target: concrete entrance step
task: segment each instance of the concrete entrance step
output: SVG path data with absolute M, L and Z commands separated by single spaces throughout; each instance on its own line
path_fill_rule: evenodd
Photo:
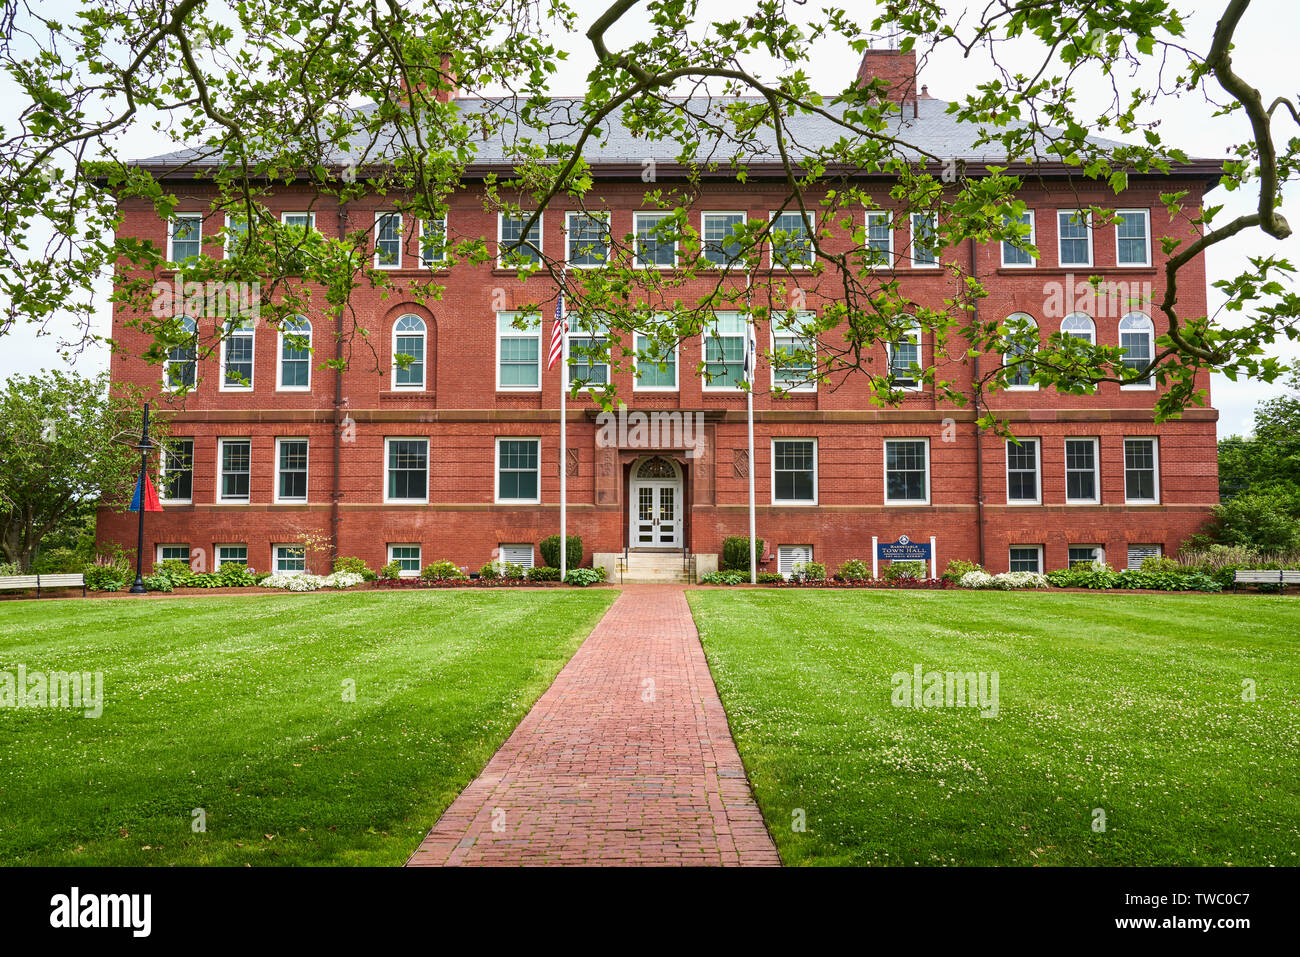
M 593 563 L 606 569 L 607 580 L 613 583 L 642 584 L 692 583 L 683 561 L 682 550 L 662 551 L 633 551 L 626 552 L 626 565 L 624 553 L 595 553 Z M 702 575 L 717 568 L 717 555 L 694 555 L 697 574 Z

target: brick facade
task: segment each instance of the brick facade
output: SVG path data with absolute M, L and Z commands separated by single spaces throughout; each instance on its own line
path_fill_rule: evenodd
M 558 408 L 562 366 L 545 372 L 552 284 L 540 275 L 522 284 L 513 272 L 485 264 L 432 274 L 447 286 L 441 300 L 421 306 L 405 293 L 358 289 L 349 306 L 369 339 L 348 344 L 351 364 L 340 380 L 323 362 L 333 357 L 335 316 L 312 314 L 314 355 L 310 391 L 277 391 L 275 330 L 258 325 L 252 392 L 220 391 L 217 355 L 199 359 L 197 389 L 178 405 L 158 389 L 160 401 L 178 412 L 172 435 L 194 439 L 193 500 L 146 517 L 147 554 L 159 543 L 186 544 L 208 556 L 217 544 L 246 543 L 251 567 L 269 569 L 273 544 L 332 539 L 337 486 L 337 554 L 361 556 L 374 569 L 385 563 L 390 543 L 419 543 L 424 564 L 444 557 L 475 570 L 503 543 L 534 543 L 558 530 Z M 981 558 L 991 571 L 1006 570 L 1011 545 L 1042 545 L 1045 570 L 1064 566 L 1069 545 L 1101 545 L 1113 564 L 1123 565 L 1129 544 L 1157 544 L 1170 553 L 1201 525 L 1217 498 L 1215 410 L 1197 407 L 1170 424 L 1153 425 L 1154 392 L 1103 385 L 1088 397 L 1033 390 L 999 392 L 991 402 L 1021 436 L 1041 439 L 1041 504 L 1007 505 L 1006 454 L 1000 437 L 977 434 L 971 409 L 943 406 L 927 391 L 909 393 L 898 408 L 878 409 L 861 377 L 808 394 L 754 397 L 757 528 L 772 554 L 783 544 L 807 544 L 831 570 L 848 557 L 870 558 L 870 539 L 936 538 L 939 566 L 952 557 Z M 1117 268 L 1115 226 L 1094 229 L 1092 268 L 1066 269 L 1058 266 L 1055 210 L 1084 204 L 1149 210 L 1152 237 L 1188 231 L 1170 224 L 1158 194 L 1186 188 L 1189 208 L 1197 204 L 1205 179 L 1132 177 L 1132 187 L 1118 199 L 1094 185 L 1071 197 L 1033 184 L 1022 195 L 1034 211 L 1041 259 L 1033 268 L 1003 268 L 997 243 L 975 248 L 975 269 L 992 294 L 978 305 L 982 319 L 1026 311 L 1046 334 L 1060 327 L 1051 289 L 1096 274 L 1108 280 L 1151 284 L 1156 302 L 1162 294 L 1160 246 L 1153 242 L 1153 267 Z M 703 347 L 698 338 L 681 346 L 677 392 L 638 391 L 629 373 L 615 379 L 628 409 L 703 411 L 707 444 L 698 459 L 665 449 L 684 468 L 684 541 L 696 553 L 717 553 L 723 536 L 747 531 L 744 395 L 704 390 L 694 371 Z M 628 546 L 628 470 L 643 451 L 600 448 L 591 402 L 569 401 L 569 530 L 584 539 L 585 558 Z M 496 311 L 543 302 L 540 392 L 497 390 Z M 817 440 L 816 505 L 772 506 L 772 439 L 784 436 Z M 495 440 L 511 436 L 540 438 L 540 504 L 495 504 Z M 929 505 L 886 505 L 883 442 L 891 437 L 929 440 Z M 428 504 L 384 504 L 384 439 L 415 436 L 429 440 Z M 407 313 L 422 317 L 428 330 L 426 388 L 416 392 L 395 390 L 392 378 L 393 323 Z M 782 190 L 756 182 L 706 186 L 690 217 L 697 229 L 701 210 L 742 210 L 763 219 L 781 204 Z M 1068 436 L 1099 440 L 1100 503 L 1066 504 L 1064 442 Z M 310 458 L 307 504 L 275 504 L 275 438 L 307 438 Z M 1151 436 L 1158 440 L 1158 502 L 1125 504 L 1124 438 Z M 251 439 L 250 504 L 218 503 L 218 438 Z M 113 378 L 149 385 L 159 383 L 160 370 L 138 358 L 145 342 L 120 311 L 114 322 Z M 474 184 L 466 184 L 449 209 L 450 235 L 497 237 L 497 224 Z M 612 215 L 615 235 L 629 233 L 646 185 L 634 178 L 601 180 L 596 191 Z M 328 237 L 341 228 L 338 208 L 294 188 L 280 188 L 267 203 L 272 213 L 314 208 L 317 228 Z M 900 269 L 904 293 L 938 306 L 957 289 L 943 269 Z M 969 391 L 974 371 L 961 343 L 949 343 L 938 356 L 927 337 L 923 362 Z M 121 231 L 165 246 L 165 224 L 143 203 L 123 203 Z M 134 547 L 135 516 L 104 509 L 100 515 L 99 538 Z M 1180 282 L 1183 313 L 1205 314 L 1205 278 L 1199 258 Z M 175 185 L 181 211 L 211 212 L 212 195 L 200 180 Z M 543 216 L 546 253 L 562 256 L 564 211 L 556 207 Z M 1117 344 L 1120 315 L 1093 307 L 1098 342 Z M 354 204 L 341 217 L 347 229 L 371 228 L 380 199 L 373 206 Z M 773 273 L 804 288 L 810 310 L 823 300 L 811 275 Z M 671 296 L 703 295 L 714 283 L 706 276 L 671 291 Z M 430 279 L 427 268 L 404 268 L 393 272 L 395 282 Z M 978 506 L 977 442 L 982 444 L 984 508 Z M 416 247 L 408 219 L 404 265 L 415 263 Z M 218 215 L 207 215 L 202 232 L 211 237 L 223 226 Z M 895 250 L 906 249 L 910 240 L 905 223 L 895 231 Z M 951 251 L 951 257 L 969 266 L 968 248 Z M 329 554 L 322 550 L 310 563 L 323 571 Z M 768 366 L 760 359 L 757 381 L 769 382 Z M 336 445 L 336 432 L 345 415 L 349 426 Z M 216 319 L 200 329 L 210 343 Z M 885 367 L 883 347 L 872 364 Z M 983 356 L 985 372 L 999 357 Z

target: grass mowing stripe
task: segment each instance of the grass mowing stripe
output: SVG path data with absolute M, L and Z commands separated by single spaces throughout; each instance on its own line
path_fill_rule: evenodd
M 1281 597 L 711 590 L 688 595 L 721 696 L 757 796 L 785 862 L 796 864 L 1296 864 L 1300 841 L 1300 716 L 1294 704 L 1300 696 L 1300 603 Z M 966 708 L 901 708 L 891 705 L 892 674 L 922 669 L 1000 672 L 999 709 L 992 719 Z M 1254 683 L 1255 700 L 1243 700 L 1246 680 Z M 802 810 L 807 830 L 791 827 Z M 1104 813 L 1105 831 L 1093 827 Z
M 0 709 L 0 862 L 10 864 L 399 864 L 446 806 L 478 772 L 611 604 L 613 591 L 547 591 L 478 593 L 442 591 L 214 597 L 197 599 L 11 602 L 0 603 L 0 669 L 105 671 L 104 717 L 92 720 L 62 709 Z M 205 811 L 207 831 L 190 829 L 195 808 Z M 343 679 L 355 681 L 355 703 L 343 700 Z

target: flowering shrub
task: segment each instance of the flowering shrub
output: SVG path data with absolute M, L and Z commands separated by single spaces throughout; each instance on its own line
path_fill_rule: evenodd
M 983 571 L 978 570 L 976 571 L 968 571 L 961 576 L 958 582 L 962 588 L 976 589 L 987 588 L 993 587 L 993 576 Z
M 1033 572 L 1010 572 L 991 575 L 983 571 L 971 571 L 964 574 L 959 581 L 961 587 L 975 589 L 990 588 L 1004 590 L 1031 588 L 1044 588 L 1050 585 L 1047 576 Z
M 857 581 L 871 579 L 870 564 L 861 559 L 850 559 L 841 564 L 836 576 L 845 581 Z
M 338 589 L 348 588 L 360 584 L 366 580 L 364 575 L 355 572 L 345 571 L 336 571 L 320 580 L 322 586 Z
M 421 572 L 421 578 L 428 580 L 441 581 L 463 579 L 468 576 L 454 563 L 448 560 L 442 560 L 425 566 Z
M 263 587 L 283 589 L 296 592 L 302 592 L 315 591 L 321 587 L 325 580 L 319 576 L 306 574 L 273 574 L 264 579 L 261 583 Z

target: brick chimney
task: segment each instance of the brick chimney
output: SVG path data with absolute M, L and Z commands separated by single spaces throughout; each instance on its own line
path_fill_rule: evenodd
M 858 71 L 857 83 L 864 85 L 876 79 L 883 81 L 888 87 L 886 98 L 896 103 L 914 102 L 916 95 L 916 83 L 917 71 L 915 50 L 902 51 L 890 48 L 871 48 L 864 51 Z
M 440 89 L 435 92 L 434 99 L 441 104 L 453 101 L 459 96 L 459 91 L 457 81 L 451 70 L 451 57 L 447 54 L 442 54 L 441 59 L 440 71 L 448 81 L 449 89 Z M 400 81 L 402 101 L 406 102 L 409 98 L 409 88 L 404 76 Z M 418 88 L 427 95 L 427 87 L 423 84 L 419 84 Z

